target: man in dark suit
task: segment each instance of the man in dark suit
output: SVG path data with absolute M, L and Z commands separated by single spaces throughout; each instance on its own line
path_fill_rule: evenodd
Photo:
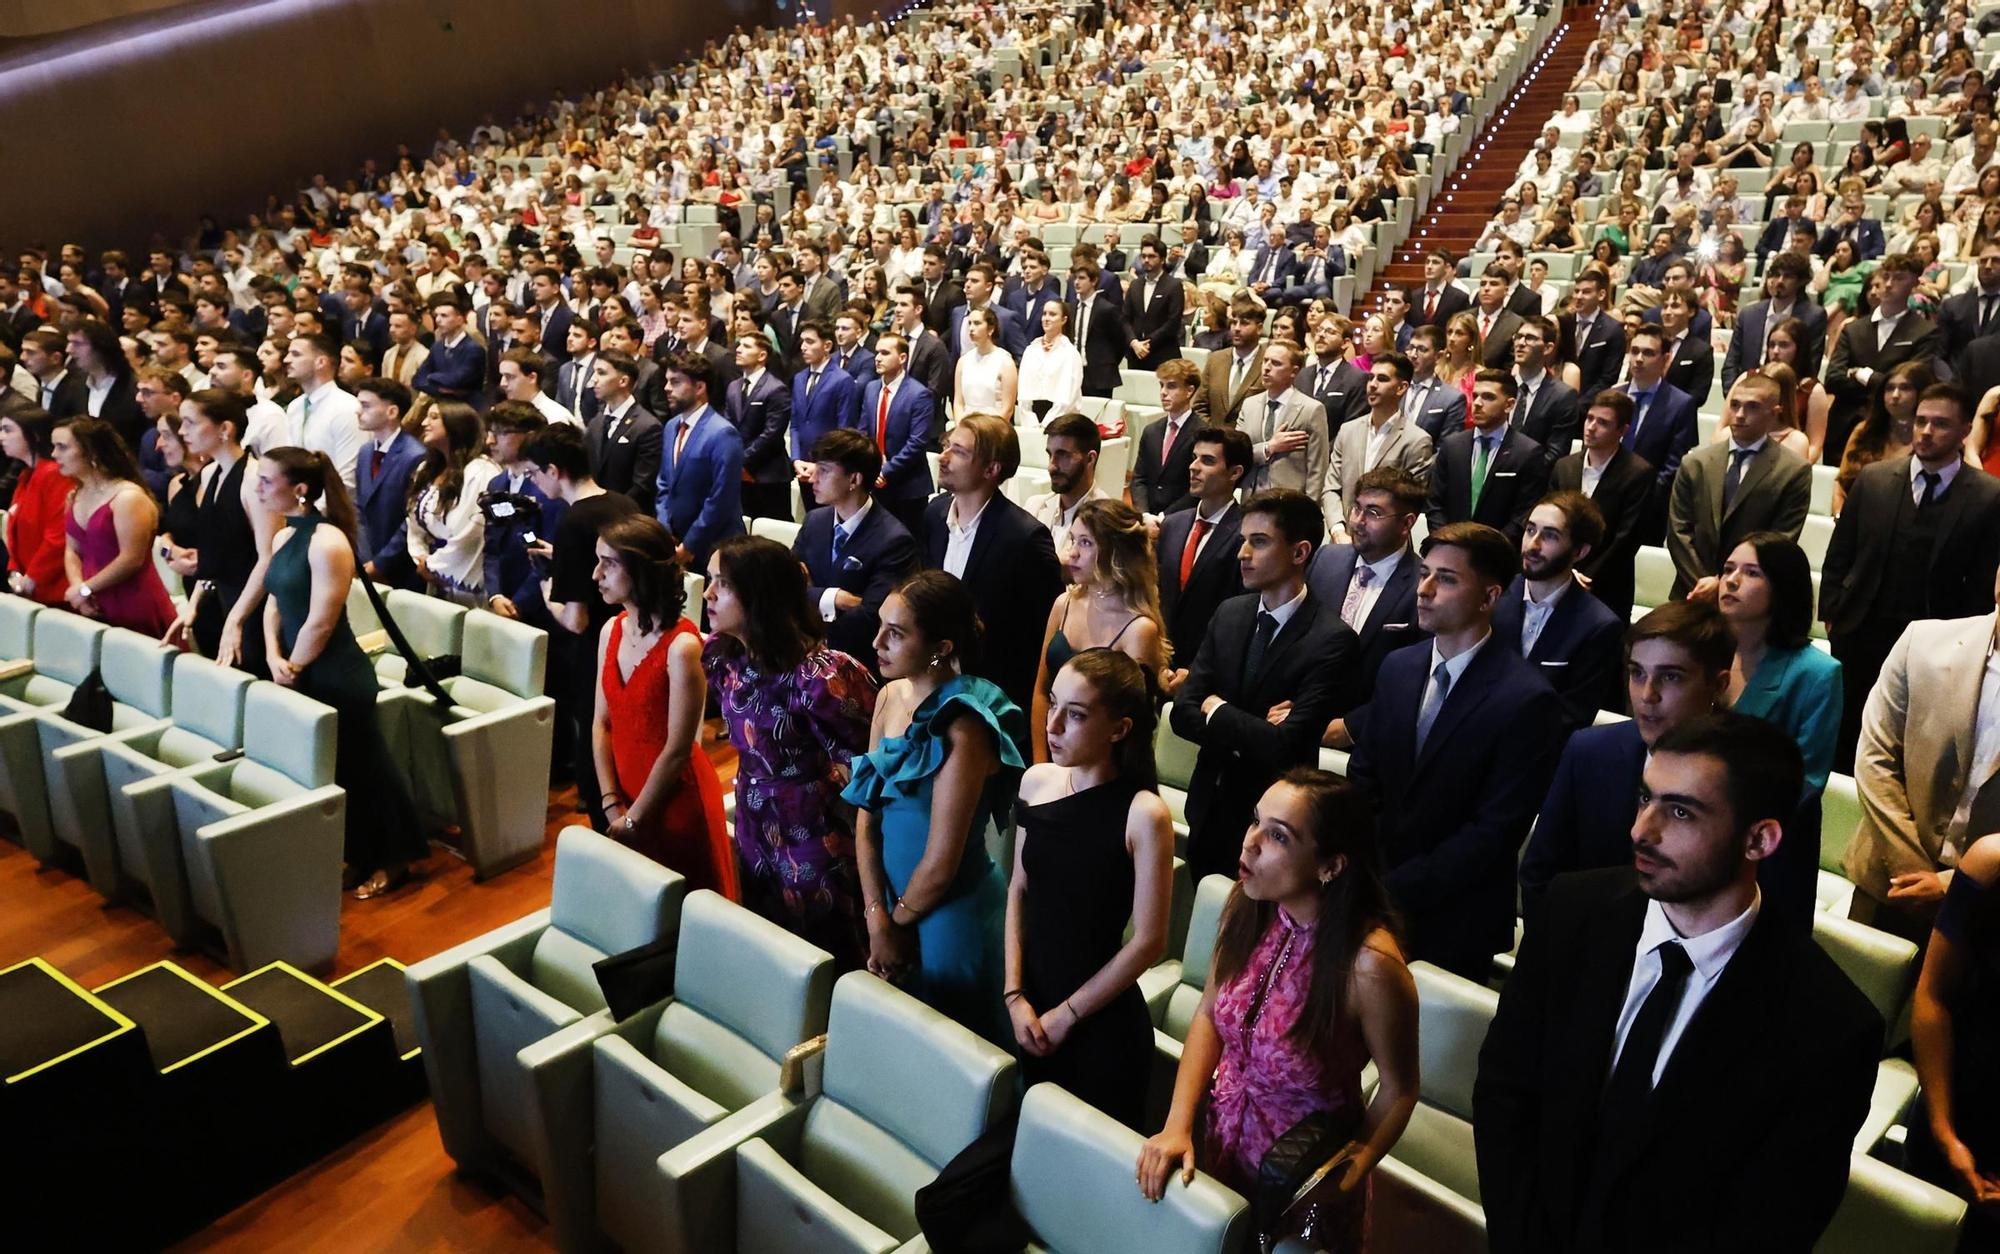
M 1512 340 L 1520 325 L 1520 316 L 1506 306 L 1507 292 L 1511 277 L 1504 264 L 1496 261 L 1488 263 L 1479 280 L 1477 298 L 1473 312 L 1480 335 L 1479 351 L 1484 366 L 1494 369 L 1508 369 L 1513 363 Z
M 1438 447 L 1431 474 L 1427 514 L 1429 530 L 1435 531 L 1451 522 L 1476 521 L 1503 531 L 1514 544 L 1519 541 L 1528 510 L 1543 493 L 1550 464 L 1541 445 L 1508 423 L 1516 401 L 1517 384 L 1512 373 L 1486 368 L 1476 375 L 1473 403 L 1474 428 L 1453 433 Z
M 1456 386 L 1445 383 L 1436 376 L 1435 368 L 1443 342 L 1443 329 L 1433 324 L 1413 328 L 1408 343 L 1413 376 L 1403 403 L 1404 418 L 1430 435 L 1434 446 L 1449 434 L 1464 429 L 1467 410 L 1466 397 Z
M 1047 254 L 1038 248 L 1028 247 L 1021 250 L 1021 278 L 1002 293 L 1001 303 L 1013 313 L 1030 341 L 1042 334 L 1042 307 L 1050 303 L 1063 303 L 1062 283 L 1050 275 Z
M 342 293 L 343 312 L 340 321 L 342 343 L 357 343 L 366 348 L 372 359 L 379 362 L 389 344 L 387 307 L 377 302 L 367 283 L 348 282 Z
M 1971 429 L 1973 398 L 1950 383 L 1928 388 L 1918 401 L 1910 453 L 1867 466 L 1849 491 L 1821 568 L 1820 616 L 1827 624 L 1833 654 L 1841 661 L 1845 698 L 1836 766 L 1850 773 L 1863 709 L 1885 662 L 1906 627 L 1915 620 L 1973 617 L 1988 612 L 2000 555 L 2000 482 L 1963 458 L 1963 445 Z
M 1290 284 L 1295 268 L 1295 253 L 1279 239 L 1272 238 L 1256 251 L 1246 278 L 1246 287 L 1266 306 L 1275 306 L 1286 287 Z
M 490 455 L 502 468 L 486 489 L 490 498 L 518 497 L 522 499 L 482 501 L 484 520 L 481 585 L 485 608 L 547 630 L 555 625 L 540 594 L 541 577 L 527 549 L 528 536 L 553 538 L 566 503 L 547 494 L 536 483 L 537 464 L 526 456 L 527 441 L 549 424 L 532 403 L 506 399 L 495 404 L 486 416 Z
M 485 402 L 484 386 L 487 371 L 485 347 L 468 331 L 465 309 L 455 297 L 446 292 L 431 296 L 429 308 L 435 339 L 424 362 L 418 366 L 412 381 L 412 391 L 430 395 L 437 399 L 461 402 L 483 409 Z
M 1333 314 L 1322 319 L 1319 325 L 1308 332 L 1311 354 L 1295 380 L 1296 391 L 1318 402 L 1327 414 L 1329 441 L 1342 425 L 1367 415 L 1370 409 L 1368 394 L 1369 373 L 1345 357 L 1343 350 L 1352 325 L 1344 316 Z M 1253 392 L 1261 389 L 1261 384 L 1252 382 Z
M 666 387 L 675 415 L 663 430 L 653 514 L 677 539 L 679 560 L 690 570 L 705 570 L 709 554 L 719 542 L 744 531 L 741 503 L 743 440 L 736 427 L 712 409 L 709 398 L 717 378 L 706 358 L 685 351 L 667 362 Z
M 1730 439 L 1701 446 L 1682 461 L 1670 491 L 1667 546 L 1677 573 L 1671 596 L 1685 597 L 1699 585 L 1713 585 L 1723 562 L 1745 536 L 1762 531 L 1779 531 L 1795 539 L 1800 535 L 1810 504 L 1810 469 L 1801 457 L 1770 439 L 1780 395 L 1776 383 L 1764 374 L 1747 374 L 1738 380 L 1726 403 Z
M 1520 566 L 1516 543 L 1482 523 L 1457 523 L 1433 528 L 1423 545 L 1417 596 L 1417 621 L 1433 639 L 1395 651 L 1382 663 L 1371 702 L 1350 714 L 1343 729 L 1330 729 L 1330 739 L 1351 738 L 1349 776 L 1377 802 L 1387 887 L 1405 925 L 1409 955 L 1482 983 L 1490 973 L 1492 957 L 1513 943 L 1516 856 L 1555 765 L 1561 730 L 1560 700 L 1535 668 L 1493 637 L 1491 622 L 1504 589 Z
M 1244 591 L 1238 554 L 1242 515 L 1236 504 L 1236 491 L 1252 466 L 1253 454 L 1249 436 L 1232 428 L 1204 427 L 1193 429 L 1190 477 L 1192 506 L 1167 513 L 1161 520 L 1155 551 L 1162 615 L 1172 647 L 1171 667 L 1184 673 L 1193 663 L 1218 605 Z
M 1567 741 L 1520 865 L 1521 894 L 1527 926 L 1533 928 L 1540 900 L 1555 877 L 1577 871 L 1630 866 L 1632 855 L 1631 829 L 1637 813 L 1644 761 L 1652 744 L 1673 727 L 1723 708 L 1735 659 L 1735 636 L 1716 608 L 1707 602 L 1669 601 L 1657 607 L 1625 630 L 1621 651 L 1626 668 L 1625 691 L 1632 718 L 1576 731 Z
M 810 485 L 812 472 L 811 451 L 826 432 L 842 428 L 860 429 L 861 388 L 853 376 L 833 363 L 834 331 L 827 323 L 809 321 L 802 327 L 800 339 L 801 369 L 791 380 L 791 419 L 787 450 L 800 484 Z M 866 484 L 872 492 L 875 475 L 871 473 Z M 810 510 L 813 498 L 808 486 L 806 493 Z
M 1412 294 L 1409 322 L 1416 326 L 1437 326 L 1441 331 L 1452 316 L 1471 307 L 1471 298 L 1452 282 L 1456 269 L 1456 258 L 1447 250 L 1437 249 L 1427 254 L 1425 261 L 1425 280 L 1423 286 Z
M 1424 482 L 1399 467 L 1380 466 L 1359 478 L 1353 507 L 1344 520 L 1350 543 L 1324 545 L 1315 556 L 1306 581 L 1318 600 L 1336 609 L 1358 636 L 1359 659 L 1348 703 L 1360 704 L 1370 700 L 1382 661 L 1394 650 L 1425 638 L 1416 616 L 1417 558 L 1411 547 L 1411 534 L 1428 498 Z
M 1698 407 L 1705 402 L 1713 386 L 1715 371 L 1713 350 L 1707 338 L 1690 327 L 1688 320 L 1692 310 L 1689 299 L 1680 292 L 1668 292 L 1662 300 L 1662 329 L 1666 337 L 1664 348 L 1666 354 L 1665 381 L 1689 396 Z
M 651 512 L 662 459 L 663 430 L 659 419 L 639 404 L 632 392 L 637 380 L 637 361 L 626 354 L 599 354 L 593 364 L 593 394 L 598 402 L 597 412 L 584 427 L 592 480 L 607 490 L 627 494 L 642 512 Z
M 1124 316 L 1128 337 L 1127 350 L 1129 363 L 1136 369 L 1156 370 L 1161 362 L 1179 357 L 1184 310 L 1184 282 L 1165 276 L 1166 250 L 1158 237 L 1148 234 L 1139 247 L 1140 269 L 1125 296 Z
M 1073 297 L 1070 304 L 1068 327 L 1083 359 L 1082 391 L 1085 395 L 1109 398 L 1122 381 L 1121 365 L 1128 341 L 1121 304 L 1101 289 L 1102 272 L 1095 262 L 1083 260 L 1073 263 L 1071 270 Z
M 1504 593 L 1492 620 L 1495 638 L 1535 665 L 1563 701 L 1567 733 L 1592 724 L 1599 710 L 1623 708 L 1617 682 L 1623 632 L 1628 623 L 1586 592 L 1574 571 L 1602 540 L 1605 520 L 1591 499 L 1578 492 L 1556 492 L 1544 497 L 1530 512 L 1520 545 L 1520 573 Z
M 937 403 L 922 383 L 908 374 L 905 342 L 902 335 L 889 331 L 878 338 L 875 350 L 878 374 L 863 387 L 859 416 L 863 432 L 874 439 L 884 462 L 874 485 L 878 503 L 897 517 L 914 536 L 922 536 L 924 510 L 933 490 L 928 456 L 936 428 Z M 898 301 L 912 300 L 914 296 L 906 291 Z M 928 335 L 915 315 L 920 334 Z
M 81 372 L 68 369 L 66 363 L 67 339 L 59 332 L 38 327 L 24 334 L 19 355 L 19 364 L 34 378 L 39 406 L 53 418 L 70 417 L 87 413 L 88 384 Z
M 1558 322 L 1560 343 L 1558 358 L 1577 364 L 1579 376 L 1578 396 L 1588 398 L 1614 384 L 1624 363 L 1626 346 L 1623 324 L 1603 305 L 1607 292 L 1601 271 L 1587 269 L 1576 278 L 1572 291 L 1573 312 L 1560 315 Z
M 936 333 L 942 334 L 952 327 L 954 311 L 965 304 L 966 297 L 960 284 L 951 278 L 951 271 L 945 248 L 935 244 L 925 246 L 922 277 L 918 285 L 921 295 L 924 324 Z
M 832 363 L 848 374 L 859 387 L 875 377 L 874 346 L 868 331 L 868 321 L 865 315 L 851 308 L 840 312 L 833 321 L 834 341 L 831 355 Z
M 1656 489 L 1643 530 L 1643 543 L 1658 543 L 1664 534 L 1666 507 L 1670 486 L 1683 457 L 1694 447 L 1699 437 L 1698 409 L 1693 399 L 1663 379 L 1666 361 L 1664 332 L 1658 327 L 1643 325 L 1630 333 L 1627 346 L 1628 381 L 1619 387 L 1634 401 L 1633 419 L 1624 436 L 1623 445 L 1656 469 Z
M 1800 298 L 1812 276 L 1808 261 L 1797 253 L 1783 252 L 1771 258 L 1765 269 L 1765 287 L 1769 297 L 1743 307 L 1733 330 L 1721 370 L 1721 381 L 1725 396 L 1738 376 L 1764 362 L 1770 331 L 1788 319 L 1797 318 L 1805 325 L 1807 342 L 1799 345 L 1802 361 L 1816 364 L 1823 361 L 1828 318 L 1824 309 L 1814 301 Z
M 1260 796 L 1285 768 L 1316 762 L 1320 731 L 1340 710 L 1351 681 L 1359 642 L 1332 607 L 1320 603 L 1306 587 L 1306 574 L 1324 527 L 1317 502 L 1302 492 L 1278 489 L 1253 495 L 1242 508 L 1239 558 L 1246 593 L 1223 602 L 1216 610 L 1170 713 L 1175 733 L 1200 747 L 1188 792 L 1188 866 L 1196 881 L 1209 874 L 1232 874 L 1240 858 L 1242 838 Z
M 877 669 L 877 657 L 873 641 L 879 626 L 879 607 L 896 585 L 917 566 L 916 541 L 894 516 L 873 502 L 874 487 L 881 470 L 881 453 L 864 432 L 837 427 L 820 435 L 807 453 L 813 493 L 819 507 L 809 512 L 794 542 L 793 551 L 808 572 L 810 601 L 826 626 L 827 644 Z
M 992 313 L 998 325 L 995 342 L 1018 361 L 1031 337 L 1030 331 L 1013 311 L 1001 303 L 997 289 L 998 273 L 989 262 L 977 262 L 966 271 L 963 285 L 967 301 L 951 310 L 951 327 L 944 337 L 944 345 L 954 363 L 972 345 L 965 330 L 965 318 L 970 309 L 983 308 Z
M 1158 373 L 1163 416 L 1153 421 L 1140 433 L 1131 489 L 1132 502 L 1144 513 L 1160 516 L 1193 503 L 1188 470 L 1194 455 L 1195 439 L 1203 425 L 1192 408 L 1200 378 L 1193 364 L 1182 358 L 1163 364 Z
M 1608 390 L 1598 393 L 1585 414 L 1582 432 L 1583 450 L 1560 459 L 1550 473 L 1550 490 L 1579 492 L 1593 500 L 1604 520 L 1604 533 L 1599 543 L 1575 567 L 1589 582 L 1590 592 L 1623 623 L 1629 620 L 1635 595 L 1635 562 L 1645 519 L 1657 487 L 1653 467 L 1622 444 L 1634 410 L 1631 398 L 1621 391 Z
M 2000 241 L 1988 241 L 1979 248 L 1975 287 L 1945 299 L 1939 307 L 1937 325 L 1941 341 L 1940 356 L 1952 364 L 1952 378 L 1966 383 L 1966 365 L 1973 359 L 1965 351 L 1974 341 L 2000 332 Z M 1975 398 L 1982 397 L 1984 392 L 1972 392 Z
M 414 401 L 408 388 L 389 378 L 371 378 L 356 385 L 357 423 L 366 441 L 356 461 L 355 511 L 360 525 L 356 555 L 364 576 L 379 583 L 417 591 L 422 585 L 407 550 L 408 488 L 412 476 L 427 454 L 423 444 L 402 430 L 402 420 Z
M 1576 1254 L 1612 1250 L 1652 1254 L 1700 1249 L 1809 1250 L 1843 1198 L 1854 1136 L 1866 1115 L 1883 1044 L 1883 1020 L 1822 949 L 1759 902 L 1757 865 L 1776 851 L 1804 779 L 1798 749 L 1790 735 L 1757 718 L 1722 713 L 1697 719 L 1660 735 L 1644 768 L 1644 802 L 1632 829 L 1632 866 L 1559 879 L 1549 890 L 1485 1037 L 1472 1101 L 1481 1190 L 1493 1254 Z
M 745 514 L 751 517 L 789 520 L 792 516 L 791 485 L 796 476 L 787 443 L 792 407 L 791 389 L 769 369 L 770 344 L 762 334 L 752 333 L 739 336 L 736 342 L 736 363 L 742 375 L 726 387 L 722 412 L 743 438 L 742 497 Z
M 949 434 L 939 464 L 944 492 L 924 510 L 923 565 L 960 577 L 972 593 L 983 628 L 981 656 L 969 671 L 995 683 L 1024 710 L 1030 708 L 1045 623 L 1064 582 L 1049 529 L 1000 492 L 1001 484 L 1019 468 L 1019 441 L 1012 423 L 993 415 L 972 415 L 961 419 Z
M 1824 377 L 1831 398 L 1824 461 L 1836 465 L 1852 431 L 1889 372 L 1906 361 L 1933 361 L 1940 353 L 1942 340 L 1933 322 L 1909 309 L 1909 300 L 1922 273 L 1918 263 L 1906 254 L 1893 254 L 1883 259 L 1875 273 L 1882 293 L 1872 316 L 1850 318 L 1835 343 Z M 1885 336 L 1881 323 L 1889 326 Z
M 586 427 L 599 410 L 599 404 L 593 387 L 594 367 L 598 349 L 596 328 L 587 320 L 578 319 L 570 322 L 566 336 L 566 353 L 555 373 L 556 383 L 553 395 L 556 404 L 576 417 L 578 422 Z
M 707 360 L 716 382 L 716 399 L 720 398 L 722 389 L 739 376 L 732 349 L 720 338 L 712 334 L 705 304 L 684 308 L 680 317 L 681 344 L 675 353 L 691 353 Z M 666 360 L 660 360 L 664 370 L 667 365 Z
M 897 291 L 891 330 L 900 337 L 905 371 L 923 386 L 934 405 L 933 421 L 936 429 L 942 430 L 945 404 L 953 387 L 956 355 L 942 338 L 924 326 L 920 295 L 915 287 L 907 285 Z M 880 361 L 878 337 L 875 368 L 879 374 Z M 893 463 L 894 455 L 891 450 L 887 455 Z
M 1681 257 L 1669 261 L 1663 268 L 1660 289 L 1660 302 L 1642 311 L 1641 320 L 1646 323 L 1665 325 L 1664 307 L 1667 296 L 1678 293 L 1687 299 L 1688 318 L 1684 335 L 1708 343 L 1713 333 L 1713 317 L 1699 300 L 1694 284 L 1694 263 L 1687 258 Z
M 1542 446 L 1545 458 L 1551 463 L 1566 454 L 1581 430 L 1581 410 L 1578 394 L 1555 375 L 1559 334 L 1555 322 L 1538 314 L 1523 318 L 1514 338 L 1514 370 L 1518 388 L 1509 424 Z
M 543 356 L 552 361 L 568 361 L 573 355 L 570 345 L 569 330 L 575 320 L 575 315 L 563 298 L 560 273 L 552 267 L 542 267 L 531 272 L 529 288 L 539 320 L 540 345 Z

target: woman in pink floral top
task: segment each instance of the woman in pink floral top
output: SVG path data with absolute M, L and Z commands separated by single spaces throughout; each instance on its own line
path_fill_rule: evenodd
M 1366 1176 L 1400 1137 L 1418 1098 L 1416 990 L 1389 925 L 1390 908 L 1377 871 L 1371 818 L 1366 803 L 1345 779 L 1303 766 L 1286 772 L 1261 798 L 1243 844 L 1238 884 L 1224 910 L 1203 1002 L 1189 1028 L 1165 1129 L 1145 1142 L 1136 1174 L 1147 1197 L 1160 1198 L 1176 1172 L 1191 1181 L 1197 1164 L 1240 1193 L 1251 1194 L 1265 1152 L 1303 1118 L 1323 1111 L 1350 1131 L 1354 1151 L 1347 1167 L 1330 1175 L 1308 1203 L 1262 1234 L 1266 1250 L 1287 1235 L 1306 1235 L 1331 1254 L 1352 1254 L 1364 1248 Z M 1372 1058 L 1381 1077 L 1374 1099 L 1364 1104 L 1360 1075 Z

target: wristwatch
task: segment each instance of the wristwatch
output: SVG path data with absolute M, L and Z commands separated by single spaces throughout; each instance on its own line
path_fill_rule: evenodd
M 87 600 L 92 599 L 94 594 L 88 583 L 79 583 L 78 589 L 82 597 Z

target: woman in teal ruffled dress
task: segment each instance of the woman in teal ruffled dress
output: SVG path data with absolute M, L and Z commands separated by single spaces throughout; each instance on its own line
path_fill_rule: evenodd
M 961 673 L 977 646 L 979 627 L 971 595 L 954 575 L 929 570 L 912 578 L 883 603 L 875 646 L 885 686 L 877 699 L 868 754 L 856 756 L 844 798 L 858 808 L 856 842 L 868 938 L 868 970 L 902 986 L 953 1020 L 1003 1045 L 1011 1040 L 1001 994 L 1006 883 L 983 841 L 988 822 L 1005 823 L 1025 764 L 1026 716 L 995 684 Z

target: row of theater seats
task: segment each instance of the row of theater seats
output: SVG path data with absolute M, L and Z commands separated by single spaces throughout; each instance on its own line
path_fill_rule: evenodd
M 248 971 L 278 960 L 312 971 L 331 967 L 337 949 L 346 793 L 334 783 L 337 731 L 335 711 L 292 690 L 169 648 L 152 638 L 0 594 L 0 811 L 12 817 L 18 840 L 42 865 L 74 860 L 102 897 L 148 907 L 178 945 L 215 947 L 234 969 Z M 459 656 L 460 673 L 442 682 L 453 704 L 443 709 L 426 693 L 401 687 L 402 659 L 384 654 L 376 662 L 387 684 L 376 709 L 380 729 L 432 829 L 451 829 L 482 876 L 525 860 L 541 848 L 554 705 L 542 692 L 547 636 L 515 622 L 412 595 L 389 606 L 423 656 Z M 109 732 L 74 723 L 65 711 L 94 674 L 113 700 Z
M 1175 1254 L 1248 1248 L 1246 1202 L 1206 1176 L 1151 1206 L 1132 1185 L 1140 1137 L 1056 1087 L 1042 1084 L 1020 1101 L 1011 1057 L 877 978 L 856 972 L 835 981 L 831 955 L 710 891 L 685 895 L 680 876 L 602 837 L 576 827 L 560 835 L 551 908 L 409 968 L 409 993 L 445 1147 L 462 1168 L 499 1178 L 547 1211 L 560 1247 L 674 1251 L 921 1251 L 914 1194 L 975 1138 L 1019 1112 L 1011 1191 L 1043 1249 L 1096 1254 Z M 671 995 L 619 1020 L 609 1008 L 592 968 L 607 957 L 652 946 L 671 967 Z
M 328 984 L 284 963 L 274 963 L 215 988 L 172 962 L 160 962 L 88 990 L 39 957 L 0 971 L 0 1181 L 10 1249 L 158 1249 L 216 1219 L 419 1097 L 424 1076 L 411 1030 L 401 964 L 386 958 Z

